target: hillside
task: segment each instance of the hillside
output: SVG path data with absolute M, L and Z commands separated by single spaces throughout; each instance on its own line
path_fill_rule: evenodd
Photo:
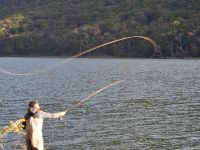
M 138 35 L 146 36 L 152 38 L 159 45 L 164 57 L 186 57 L 200 57 L 200 0 L 183 0 L 179 1 L 175 0 L 102 0 L 18 0 L 0 0 L 0 56 L 17 55 L 33 56 L 48 55 L 60 55 L 71 56 L 81 51 L 109 41 L 127 36 Z M 89 55 L 102 56 L 145 57 L 151 56 L 153 51 L 151 45 L 141 40 L 132 40 L 104 48 L 96 51 Z

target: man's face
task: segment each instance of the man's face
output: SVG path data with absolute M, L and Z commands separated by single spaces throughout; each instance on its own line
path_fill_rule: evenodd
M 40 108 L 39 104 L 37 102 L 34 106 L 34 107 L 35 110 L 39 110 Z

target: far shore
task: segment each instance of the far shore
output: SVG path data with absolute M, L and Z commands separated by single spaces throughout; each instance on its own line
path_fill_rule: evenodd
M 92 58 L 97 59 L 99 58 L 104 59 L 200 59 L 199 57 L 136 57 L 120 56 L 81 56 L 79 57 L 75 57 L 78 58 L 90 58 L 94 59 Z M 19 58 L 73 58 L 73 56 L 61 55 L 60 56 L 54 55 L 6 55 L 4 56 L 0 55 L 0 58 L 16 58 L 14 57 Z

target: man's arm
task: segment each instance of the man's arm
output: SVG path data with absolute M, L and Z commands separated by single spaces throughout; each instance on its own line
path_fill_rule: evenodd
M 51 119 L 56 118 L 57 119 L 62 117 L 67 113 L 65 111 L 56 113 L 52 113 L 46 112 L 40 110 L 40 111 L 35 114 L 34 113 L 34 118 L 42 118 L 40 119 L 49 118 Z

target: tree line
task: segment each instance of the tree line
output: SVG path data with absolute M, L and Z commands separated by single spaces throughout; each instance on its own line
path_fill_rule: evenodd
M 79 52 L 98 45 L 123 37 L 137 35 L 146 36 L 152 38 L 158 45 L 164 57 L 200 57 L 200 1 L 196 0 L 184 0 L 180 1 L 172 0 L 101 0 L 51 0 L 0 0 L 0 56 L 22 55 L 27 56 L 71 56 Z M 150 57 L 153 52 L 152 46 L 147 42 L 139 40 L 130 40 L 100 49 L 87 55 L 94 56 L 107 56 L 130 57 Z

